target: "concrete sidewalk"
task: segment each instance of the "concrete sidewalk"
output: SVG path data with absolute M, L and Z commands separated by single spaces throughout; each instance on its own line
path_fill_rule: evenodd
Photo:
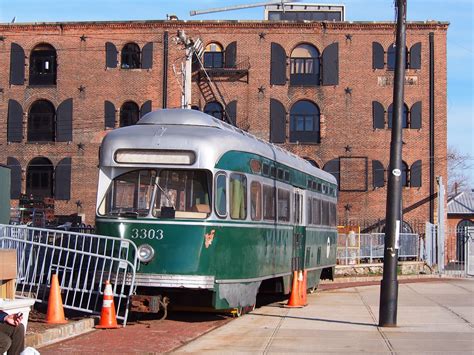
M 441 279 L 437 281 L 399 284 L 397 328 L 378 328 L 380 286 L 355 287 L 321 292 L 308 296 L 308 306 L 301 309 L 293 309 L 283 308 L 278 305 L 265 306 L 207 334 L 176 350 L 175 352 L 254 353 L 354 353 L 358 352 L 379 353 L 405 353 L 474 354 L 474 279 Z

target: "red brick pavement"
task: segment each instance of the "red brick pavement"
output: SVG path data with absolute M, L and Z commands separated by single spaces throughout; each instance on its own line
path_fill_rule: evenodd
M 128 324 L 125 328 L 104 330 L 96 330 L 90 333 L 58 343 L 48 346 L 40 348 L 39 351 L 43 354 L 88 353 L 113 353 L 117 354 L 144 353 L 158 353 L 167 352 L 180 346 L 205 333 L 230 321 L 232 318 L 210 314 L 200 314 L 185 313 L 172 315 L 172 319 L 167 319 L 163 321 L 151 320 L 145 322 Z

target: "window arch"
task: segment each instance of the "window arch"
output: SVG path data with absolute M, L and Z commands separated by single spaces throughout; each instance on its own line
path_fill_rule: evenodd
M 396 60 L 396 47 L 395 43 L 392 43 L 389 47 L 387 51 L 387 69 L 391 70 L 395 70 Z M 407 56 L 408 51 L 406 47 L 405 50 L 405 68 L 408 69 L 408 54 Z
M 310 44 L 304 43 L 294 48 L 290 57 L 290 85 L 320 85 L 320 54 L 317 48 Z
M 53 175 L 54 169 L 53 165 L 49 159 L 42 157 L 39 157 L 32 159 L 28 165 L 26 173 L 26 195 L 38 198 L 53 197 Z
M 56 85 L 57 73 L 57 56 L 55 48 L 49 44 L 45 43 L 41 43 L 33 48 L 30 55 L 29 78 L 29 85 Z
M 224 51 L 223 46 L 215 42 L 211 42 L 205 47 L 204 56 L 204 68 L 224 68 Z
M 306 156 L 302 158 L 306 160 L 310 163 L 310 164 L 317 168 L 320 168 L 316 161 L 315 160 L 310 158 Z
M 137 123 L 139 118 L 139 108 L 137 104 L 135 102 L 131 101 L 127 101 L 121 106 L 120 113 L 120 127 L 123 127 L 133 125 Z
M 27 140 L 31 142 L 50 141 L 55 141 L 56 112 L 52 103 L 46 100 L 37 100 L 31 105 L 28 116 Z
M 126 43 L 122 49 L 121 54 L 121 68 L 124 69 L 137 69 L 141 67 L 140 54 L 140 47 L 135 43 Z
M 403 106 L 402 119 L 402 128 L 408 128 L 408 111 L 409 113 L 408 107 L 405 103 Z M 388 116 L 388 128 L 391 129 L 392 127 L 393 108 L 393 104 L 391 104 L 388 108 L 387 114 Z
M 307 100 L 302 100 L 295 103 L 290 110 L 290 142 L 295 142 L 320 143 L 320 111 L 317 105 Z
M 219 103 L 215 101 L 211 101 L 213 102 L 208 102 L 204 107 L 203 113 L 204 112 L 205 113 L 221 120 L 224 120 L 224 113 L 223 106 Z

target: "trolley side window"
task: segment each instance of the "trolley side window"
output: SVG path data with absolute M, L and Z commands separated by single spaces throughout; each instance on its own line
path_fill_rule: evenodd
M 282 189 L 278 189 L 278 221 L 282 221 L 287 222 L 290 220 L 290 192 L 286 190 Z
M 275 219 L 275 188 L 271 186 L 265 185 L 263 185 L 263 218 L 267 220 L 271 220 L 274 221 Z
M 337 224 L 337 205 L 334 203 L 330 203 L 329 207 L 330 207 L 329 211 L 330 215 L 330 226 L 336 226 Z
M 251 219 L 257 221 L 262 219 L 262 190 L 261 185 L 260 183 L 256 181 L 252 181 L 251 186 Z
M 245 175 L 241 174 L 231 174 L 229 182 L 230 182 L 229 188 L 230 190 L 230 217 L 233 219 L 238 219 L 242 220 L 246 219 L 247 215 L 247 179 Z
M 199 170 L 171 170 L 165 169 L 160 171 L 156 181 L 156 197 L 155 202 L 154 215 L 160 217 L 173 217 L 173 210 L 175 218 L 206 218 L 210 212 L 209 173 Z
M 312 221 L 314 225 L 320 225 L 322 224 L 321 213 L 321 200 L 317 199 L 313 199 L 313 209 L 312 207 L 313 212 L 313 216 Z
M 313 223 L 312 218 L 312 200 L 310 196 L 307 200 L 307 224 L 311 224 Z
M 220 173 L 220 174 L 216 175 L 215 182 L 215 210 L 217 215 L 222 218 L 225 218 L 227 214 L 227 198 L 226 177 L 224 174 Z
M 149 213 L 154 185 L 156 177 L 156 170 L 135 170 L 121 175 L 114 179 L 105 197 L 105 215 L 114 216 L 147 216 Z
M 322 223 L 323 225 L 328 226 L 330 225 L 329 208 L 330 203 L 327 201 L 323 200 L 322 203 Z

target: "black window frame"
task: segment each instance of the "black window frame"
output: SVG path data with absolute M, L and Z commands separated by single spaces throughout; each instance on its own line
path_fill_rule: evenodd
M 321 115 L 319 107 L 313 102 L 309 100 L 300 100 L 294 103 L 290 111 L 290 127 L 289 142 L 294 143 L 298 142 L 303 143 L 315 143 L 319 144 L 321 141 L 321 124 L 320 119 Z M 295 112 L 298 108 L 298 105 L 302 105 L 308 103 L 315 111 L 305 113 Z M 302 119 L 303 125 L 303 129 L 299 129 L 298 124 L 298 119 Z M 310 120 L 311 124 L 306 123 Z
M 119 127 L 123 127 L 135 125 L 138 121 L 140 117 L 140 109 L 138 105 L 138 104 L 133 101 L 127 101 L 122 104 L 122 105 L 120 109 L 120 114 Z
M 29 86 L 55 86 L 57 83 L 57 53 L 55 48 L 51 45 L 47 43 L 42 43 L 35 46 L 30 53 L 29 78 Z
M 141 69 L 141 52 L 140 48 L 137 43 L 132 42 L 128 42 L 122 47 L 121 54 L 121 69 L 129 70 L 132 69 Z
M 56 138 L 56 110 L 54 106 L 50 101 L 41 99 L 34 102 L 31 105 L 28 113 L 27 134 L 27 142 L 55 142 Z M 44 109 L 46 111 L 49 109 L 49 112 L 44 112 L 40 112 Z M 39 112 L 33 112 L 37 110 Z

